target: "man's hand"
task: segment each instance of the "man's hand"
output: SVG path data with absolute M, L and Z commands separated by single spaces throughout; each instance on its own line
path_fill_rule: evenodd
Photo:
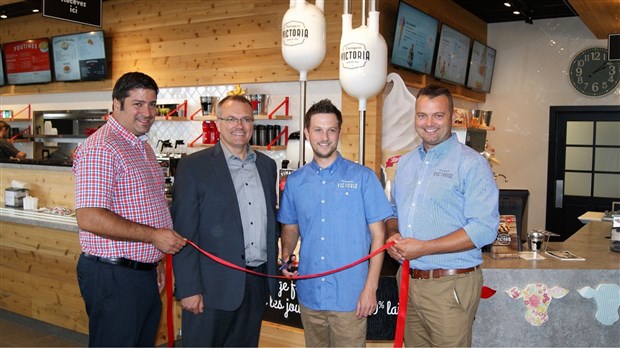
M 175 254 L 181 250 L 186 244 L 186 240 L 176 232 L 170 229 L 156 229 L 156 230 L 153 236 L 152 244 L 158 249 L 162 252 L 168 254 Z
M 157 268 L 157 281 L 159 293 L 161 294 L 165 287 L 166 275 L 164 266 L 163 261 L 158 263 Z
M 403 261 L 404 259 L 403 257 L 398 250 L 398 249 L 395 248 L 396 244 L 386 249 L 389 255 L 394 259 L 398 261 Z M 392 234 L 386 241 L 386 245 L 388 243 L 394 242 L 393 241 L 397 243 L 404 238 L 399 234 L 401 233 L 394 233 L 396 234 Z
M 285 268 L 286 269 L 282 269 L 282 274 L 288 277 L 297 276 L 299 275 L 299 273 L 296 269 L 294 272 L 291 272 Z
M 357 302 L 356 317 L 360 319 L 371 316 L 375 311 L 377 307 L 376 290 L 369 289 L 365 287 L 360 295 Z
M 397 240 L 396 244 L 389 249 L 394 248 L 396 254 L 402 256 L 401 260 L 409 260 L 416 259 L 422 256 L 427 255 L 428 250 L 425 246 L 425 242 L 414 238 L 404 238 Z
M 199 314 L 203 312 L 204 310 L 204 304 L 202 294 L 199 294 L 191 296 L 181 299 L 181 305 L 183 310 L 186 310 L 194 314 Z

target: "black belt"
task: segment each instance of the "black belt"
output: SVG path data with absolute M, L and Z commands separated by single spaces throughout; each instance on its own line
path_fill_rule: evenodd
M 158 263 L 145 263 L 137 261 L 124 258 L 109 258 L 97 256 L 86 253 L 81 253 L 85 258 L 93 260 L 96 262 L 114 265 L 118 265 L 120 266 L 137 270 L 150 271 L 157 267 Z
M 444 269 L 424 270 L 410 269 L 410 276 L 414 279 L 435 279 L 447 276 L 459 274 L 469 273 L 474 271 L 479 267 L 478 266 L 474 267 L 461 269 Z
M 257 266 L 247 266 L 245 267 L 246 269 L 251 271 L 255 271 L 259 270 L 264 269 L 265 263 L 262 264 Z

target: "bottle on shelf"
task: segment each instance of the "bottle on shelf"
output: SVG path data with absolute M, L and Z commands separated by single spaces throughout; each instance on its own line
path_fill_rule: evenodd
M 203 121 L 202 124 L 203 137 L 202 142 L 204 144 L 209 144 L 210 136 L 210 131 L 211 129 L 209 124 L 207 121 Z

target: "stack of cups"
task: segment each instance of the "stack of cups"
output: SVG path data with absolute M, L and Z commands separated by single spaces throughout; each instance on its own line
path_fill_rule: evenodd
M 38 208 L 38 199 L 37 197 L 27 196 L 23 198 L 23 206 L 24 210 L 37 210 Z

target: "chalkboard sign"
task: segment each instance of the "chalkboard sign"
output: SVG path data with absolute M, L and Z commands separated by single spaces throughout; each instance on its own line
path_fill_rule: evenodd
M 395 276 L 381 276 L 379 280 L 379 284 L 377 292 L 377 297 L 378 307 L 374 315 L 369 317 L 367 323 L 367 340 L 393 340 L 395 331 L 396 322 L 398 311 L 398 292 L 396 280 Z M 264 320 L 295 327 L 302 328 L 299 306 L 295 284 L 294 280 L 279 280 L 278 287 L 278 292 L 275 297 L 270 297 L 265 309 Z

